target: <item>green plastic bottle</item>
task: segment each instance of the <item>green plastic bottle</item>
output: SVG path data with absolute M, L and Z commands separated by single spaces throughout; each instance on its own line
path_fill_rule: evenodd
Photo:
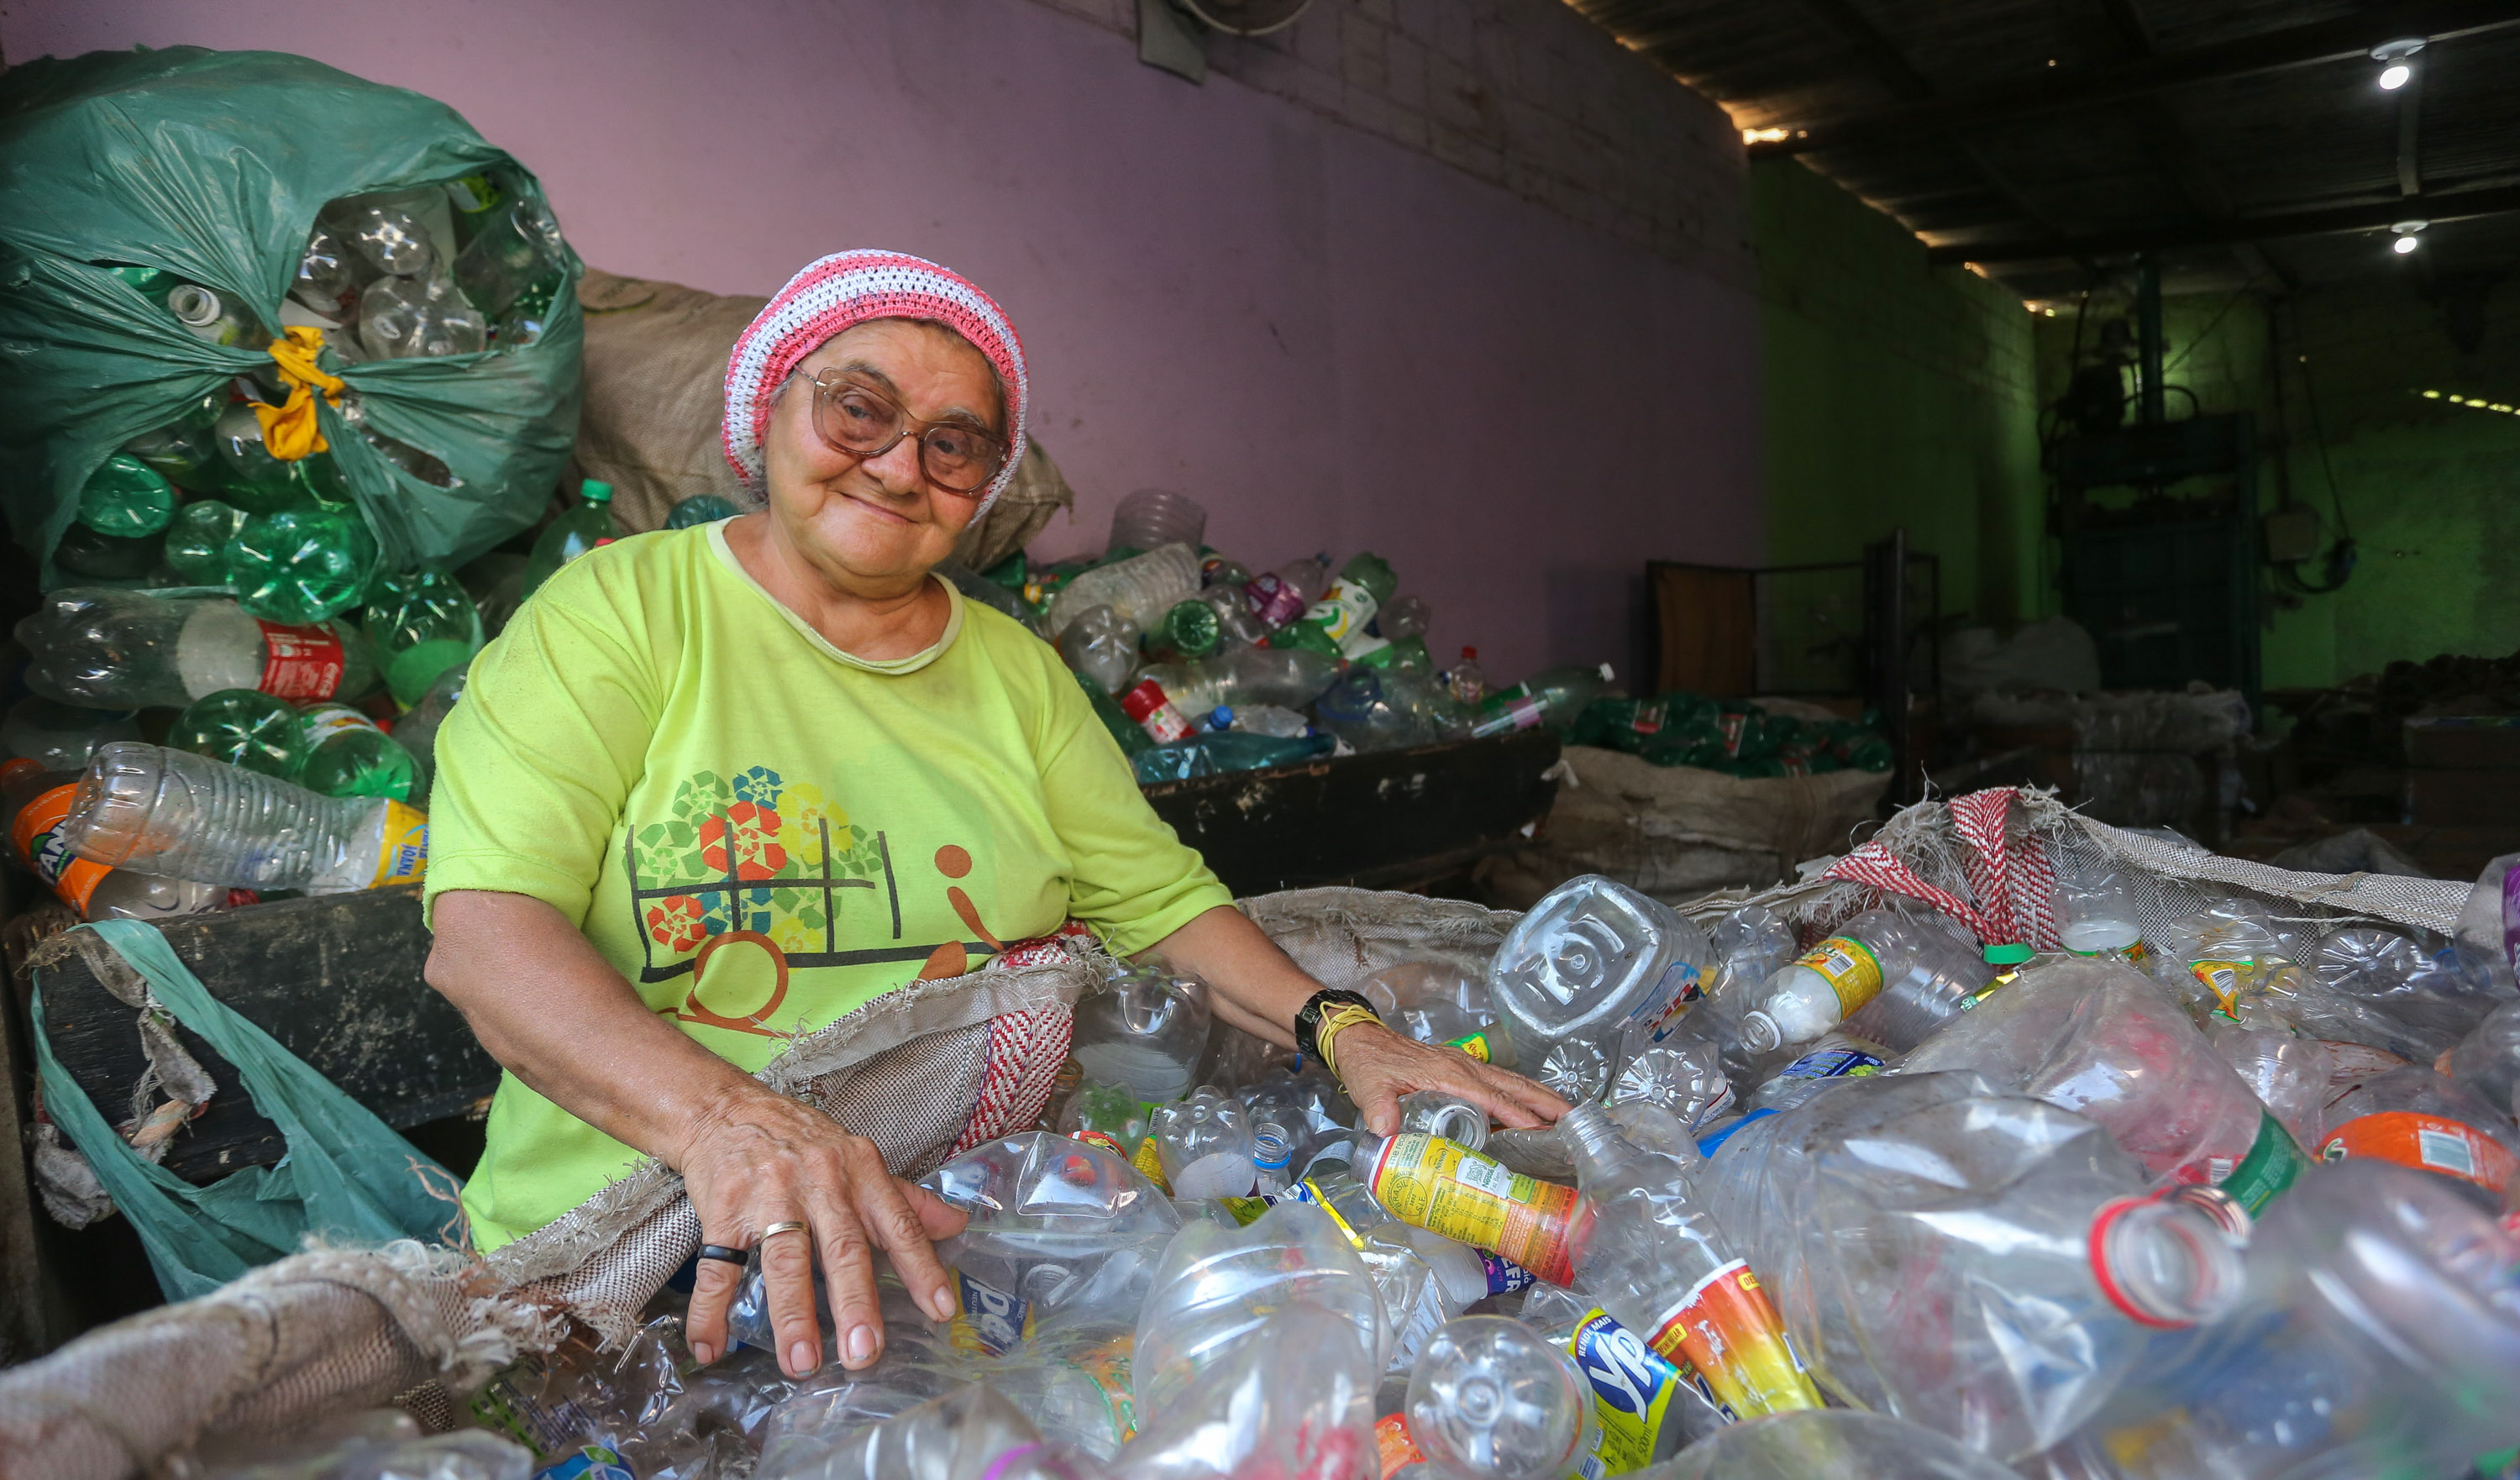
M 665 527 L 669 529 L 686 529 L 735 516 L 742 512 L 730 501 L 715 494 L 698 494 L 684 499 L 675 504 L 666 520 Z
M 1168 658 L 1192 658 L 1204 656 L 1216 650 L 1221 640 L 1221 624 L 1216 609 L 1203 601 L 1192 599 L 1176 604 L 1146 637 L 1144 645 L 1150 653 L 1161 653 Z
M 383 661 L 387 686 L 396 701 L 406 708 L 418 703 L 440 674 L 467 661 L 484 643 L 478 607 L 457 578 L 442 566 L 426 564 L 409 571 L 380 575 L 370 587 L 360 621 Z
M 175 419 L 125 442 L 123 452 L 137 458 L 180 488 L 201 492 L 216 492 L 223 484 L 225 471 L 210 433 L 229 397 L 224 389 L 202 396 Z
M 329 452 L 314 453 L 293 462 L 274 458 L 264 445 L 262 429 L 248 403 L 236 402 L 220 413 L 210 437 L 226 470 L 217 490 L 227 501 L 254 515 L 349 501 L 346 489 Z
M 308 789 L 333 797 L 366 796 L 406 800 L 419 782 L 419 768 L 412 755 L 362 711 L 340 703 L 311 704 L 301 715 L 302 758 L 292 781 Z
M 117 453 L 109 457 L 84 483 L 74 516 L 77 522 L 99 533 L 126 540 L 163 532 L 176 515 L 177 493 L 165 477 L 136 457 Z
M 52 553 L 53 562 L 63 571 L 91 580 L 132 581 L 148 577 L 158 565 L 162 553 L 163 535 L 151 535 L 127 538 L 100 533 L 85 525 L 74 521 L 65 527 Z
M 231 689 L 208 694 L 181 709 L 166 736 L 165 744 L 282 780 L 291 779 L 304 760 L 303 715 L 287 701 L 252 690 Z
M 1357 658 L 1387 645 L 1367 631 L 1381 604 L 1391 599 L 1397 588 L 1396 574 L 1381 558 L 1369 552 L 1352 557 L 1326 593 L 1297 619 L 1270 638 L 1272 648 L 1303 648 L 1335 657 Z
M 378 544 L 356 510 L 318 507 L 252 515 L 245 520 L 228 546 L 227 570 L 240 606 L 249 615 L 272 622 L 307 626 L 356 606 L 372 579 L 379 557 Z
M 1609 664 L 1591 665 L 1565 665 L 1547 669 L 1503 692 L 1489 695 L 1480 706 L 1479 717 L 1471 732 L 1476 739 L 1546 725 L 1566 731 L 1614 676 Z
M 224 585 L 227 581 L 227 551 L 247 516 L 243 511 L 211 498 L 187 503 L 178 513 L 166 532 L 162 558 L 182 581 L 191 585 Z
M 622 536 L 610 513 L 611 484 L 590 478 L 581 484 L 580 492 L 585 503 L 562 514 L 539 534 L 529 558 L 524 588 L 528 595 L 567 563 Z
M 1153 746 L 1154 741 L 1136 721 L 1132 720 L 1118 702 L 1082 672 L 1071 670 L 1072 675 L 1086 695 L 1097 716 L 1106 727 L 1125 754 L 1132 757 Z

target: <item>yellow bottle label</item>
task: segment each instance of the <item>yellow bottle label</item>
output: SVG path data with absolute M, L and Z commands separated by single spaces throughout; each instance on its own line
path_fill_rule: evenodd
M 424 875 L 427 862 L 428 825 L 427 815 L 399 801 L 387 799 L 383 837 L 373 886 L 419 879 Z
M 1478 1062 L 1489 1063 L 1493 1061 L 1489 1035 L 1484 1030 L 1446 1042 L 1446 1046 L 1458 1049 Z
M 1878 995 L 1883 985 L 1883 972 L 1879 961 L 1870 948 L 1853 937 L 1833 936 L 1823 940 L 1798 960 L 1795 964 L 1822 976 L 1840 1002 L 1841 1017 L 1852 1014 Z
M 1571 1283 L 1572 1274 L 1566 1243 L 1577 1192 L 1571 1188 L 1512 1173 L 1498 1162 L 1447 1139 L 1410 1132 L 1386 1142 L 1370 1169 L 1369 1187 L 1377 1201 L 1396 1219 L 1508 1257 L 1542 1278 L 1560 1285 Z
M 1157 1149 L 1157 1141 L 1151 1134 L 1142 1141 L 1131 1164 L 1168 1197 L 1171 1193 L 1169 1183 L 1162 1171 Z

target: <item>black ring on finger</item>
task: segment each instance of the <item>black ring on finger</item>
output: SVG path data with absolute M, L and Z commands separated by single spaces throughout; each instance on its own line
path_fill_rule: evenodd
M 748 1264 L 748 1256 L 745 1251 L 723 1245 L 704 1243 L 700 1247 L 696 1257 L 700 1260 L 715 1261 L 739 1265 Z

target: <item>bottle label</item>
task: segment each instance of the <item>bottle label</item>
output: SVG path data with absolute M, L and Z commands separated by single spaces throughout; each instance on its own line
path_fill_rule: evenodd
M 428 835 L 428 822 L 425 814 L 397 800 L 387 799 L 382 844 L 372 887 L 422 878 L 426 870 Z
M 2123 946 L 2098 948 L 2092 950 L 2080 950 L 2067 945 L 2066 954 L 2083 958 L 2115 958 L 2140 968 L 2145 968 L 2152 955 L 2139 936 L 2133 943 Z
M 1387 1480 L 1410 1466 L 1428 1462 L 1409 1432 L 1404 1414 L 1395 1413 L 1375 1421 L 1374 1430 L 1381 1480 Z
M 1537 1281 L 1537 1277 L 1530 1271 L 1503 1255 L 1488 1251 L 1479 1251 L 1490 1295 L 1525 1290 Z
M 1744 1260 L 1733 1260 L 1705 1277 L 1660 1318 L 1645 1344 L 1676 1364 L 1685 1360 L 1705 1377 L 1717 1400 L 1744 1418 L 1822 1406 L 1818 1394 L 1778 1315 Z
M 1169 1196 L 1171 1191 L 1169 1183 L 1162 1171 L 1155 1137 L 1149 1134 L 1141 1143 L 1131 1161 L 1132 1165 L 1157 1188 Z
M 1872 949 L 1854 937 L 1832 936 L 1818 944 L 1794 964 L 1821 975 L 1840 1002 L 1841 1017 L 1851 1015 L 1880 993 L 1884 972 Z
M 1628 722 L 1628 728 L 1637 735 L 1647 737 L 1658 734 L 1662 730 L 1667 711 L 1667 704 L 1658 700 L 1638 703 Z
M 1467 1244 L 1505 1254 L 1542 1278 L 1563 1286 L 1573 1277 L 1566 1245 L 1576 1189 L 1510 1172 L 1500 1163 L 1448 1140 L 1410 1132 L 1387 1141 L 1376 1155 L 1368 1182 L 1374 1198 L 1397 1219 Z
M 44 791 L 22 808 L 12 826 L 10 842 L 17 855 L 61 899 L 83 917 L 90 900 L 111 870 L 110 866 L 74 856 L 68 850 L 62 835 L 63 826 L 76 796 L 78 783 L 68 782 Z
M 1103 1148 L 1118 1156 L 1125 1162 L 1131 1161 L 1131 1152 L 1123 1146 L 1117 1139 L 1106 1131 L 1080 1129 L 1072 1137 L 1077 1141 Z
M 1192 728 L 1154 679 L 1146 679 L 1123 694 L 1119 700 L 1125 713 L 1159 743 L 1180 740 L 1193 733 Z
M 561 1459 L 535 1471 L 531 1480 L 636 1480 L 635 1474 L 614 1451 L 600 1445 L 588 1444 L 578 1447 Z
M 1355 1248 L 1361 1250 L 1366 1247 L 1366 1239 L 1362 1233 L 1350 1224 L 1311 1179 L 1307 1178 L 1288 1188 L 1286 1195 L 1319 1208 L 1327 1215 Z
M 1703 996 L 1701 971 L 1695 963 L 1676 959 L 1666 969 L 1654 992 L 1642 1001 L 1631 1019 L 1641 1018 L 1660 1003 L 1659 1011 L 1646 1037 L 1647 1044 L 1658 1044 L 1671 1034 L 1677 1024 Z
M 1342 577 L 1332 582 L 1325 596 L 1305 612 L 1304 619 L 1320 628 L 1324 634 L 1344 648 L 1352 635 L 1360 637 L 1378 609 L 1378 603 L 1367 589 Z
M 307 748 L 311 750 L 344 731 L 366 730 L 382 733 L 382 727 L 366 714 L 349 706 L 328 702 L 306 710 L 302 723 Z
M 1247 1227 L 1259 1220 L 1279 1199 L 1266 1195 L 1229 1196 L 1216 1199 L 1235 1220 L 1238 1226 Z
M 1723 748 L 1728 756 L 1737 759 L 1749 717 L 1746 712 L 1729 711 L 1718 714 L 1718 724 L 1723 740 Z
M 258 620 L 266 650 L 265 667 L 258 687 L 263 694 L 294 701 L 329 699 L 338 692 L 345 672 L 344 645 L 337 634 L 325 626 L 293 627 Z
M 1062 1365 L 1076 1370 L 1093 1382 L 1102 1392 L 1114 1447 L 1125 1445 L 1136 1437 L 1134 1397 L 1131 1383 L 1134 1332 L 1124 1332 L 1103 1343 L 1062 1359 Z
M 1286 585 L 1276 573 L 1265 573 L 1254 577 L 1244 588 L 1246 602 L 1255 617 L 1266 627 L 1273 629 L 1282 626 L 1304 613 L 1306 606 L 1298 591 Z
M 2290 1186 L 2309 1162 L 2289 1132 L 2272 1115 L 2262 1111 L 2261 1125 L 2250 1149 L 2218 1185 L 2253 1216 Z
M 2192 962 L 2188 967 L 2191 977 L 2216 999 L 2220 1014 L 2229 1020 L 2236 1020 L 2237 996 L 2253 965 L 2250 960 L 2217 960 L 2209 959 Z
M 2498 1195 L 2514 1174 L 2516 1160 L 2510 1152 L 2475 1128 L 2443 1117 L 2411 1111 L 2387 1111 L 2357 1117 L 2328 1135 L 2320 1144 L 2320 1156 L 2330 1162 L 2362 1155 L 2457 1178 Z
M 1484 1030 L 1446 1042 L 1446 1047 L 1458 1049 L 1478 1062 L 1485 1063 L 1493 1062 L 1490 1035 Z
M 1001 1357 L 1031 1335 L 1033 1323 L 1029 1301 L 998 1289 L 956 1269 L 952 1285 L 957 1307 L 949 1330 L 949 1343 L 956 1351 Z
M 1783 1080 L 1817 1080 L 1843 1077 L 1868 1077 L 1879 1073 L 1884 1062 L 1881 1058 L 1853 1049 L 1834 1049 L 1804 1054 L 1778 1073 L 1777 1078 Z
M 1607 1474 L 1623 1474 L 1652 1464 L 1683 1371 L 1597 1307 L 1584 1318 L 1567 1344 L 1568 1354 L 1589 1385 L 1601 1432 L 1598 1454 Z

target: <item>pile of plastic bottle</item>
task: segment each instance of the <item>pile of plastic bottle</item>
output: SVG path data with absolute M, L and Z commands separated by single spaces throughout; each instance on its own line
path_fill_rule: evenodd
M 1216 1022 L 1201 981 L 1121 964 L 1078 1009 L 1071 1070 L 1045 1128 L 967 1151 L 922 1182 L 971 1220 L 941 1246 L 959 1314 L 933 1323 L 884 1276 L 885 1349 L 872 1367 L 782 1375 L 755 1269 L 734 1312 L 735 1351 L 705 1368 L 692 1363 L 669 1296 L 626 1347 L 582 1341 L 507 1370 L 473 1407 L 475 1430 L 418 1440 L 385 1415 L 318 1439 L 324 1467 L 236 1473 L 868 1480 L 1231 1476 L 1371 1480 L 1599 1480 L 1603 1475 L 1813 1477 L 2508 1476 L 2520 1439 L 2520 855 L 2486 872 L 2453 939 L 2283 918 L 2239 895 L 2147 935 L 2116 875 L 2060 880 L 2066 951 L 1978 941 L 1939 914 L 1893 898 L 1810 941 L 1754 904 L 1705 931 L 1653 900 L 1597 875 L 1570 881 L 1514 924 L 1483 970 L 1409 961 L 1358 982 L 1394 1029 L 1536 1075 L 1576 1104 L 1551 1131 L 1501 1130 L 1458 1099 L 1408 1096 L 1396 1135 L 1372 1135 L 1331 1079 Z
M 1887 739 L 1870 723 L 1841 719 L 1809 720 L 1777 712 L 1747 699 L 1721 699 L 1676 691 L 1645 698 L 1605 696 L 1593 700 L 1574 721 L 1568 738 L 1572 742 L 1633 753 L 1654 765 L 1696 767 L 1747 778 L 1805 776 L 1846 770 L 1884 772 L 1892 766 L 1893 753 Z
M 1361 552 L 1334 569 L 1327 554 L 1257 573 L 1203 544 L 1206 514 L 1193 500 L 1169 490 L 1145 489 L 1120 502 L 1103 555 L 1034 567 L 1021 552 L 984 573 L 957 572 L 964 592 L 1014 617 L 1055 643 L 1145 784 L 1290 763 L 1315 756 L 1382 750 L 1547 726 L 1567 729 L 1612 676 L 1607 665 L 1550 668 L 1503 691 L 1491 691 L 1472 648 L 1446 669 L 1435 665 L 1423 637 L 1433 613 L 1423 598 L 1399 594 L 1397 576 L 1381 556 Z

